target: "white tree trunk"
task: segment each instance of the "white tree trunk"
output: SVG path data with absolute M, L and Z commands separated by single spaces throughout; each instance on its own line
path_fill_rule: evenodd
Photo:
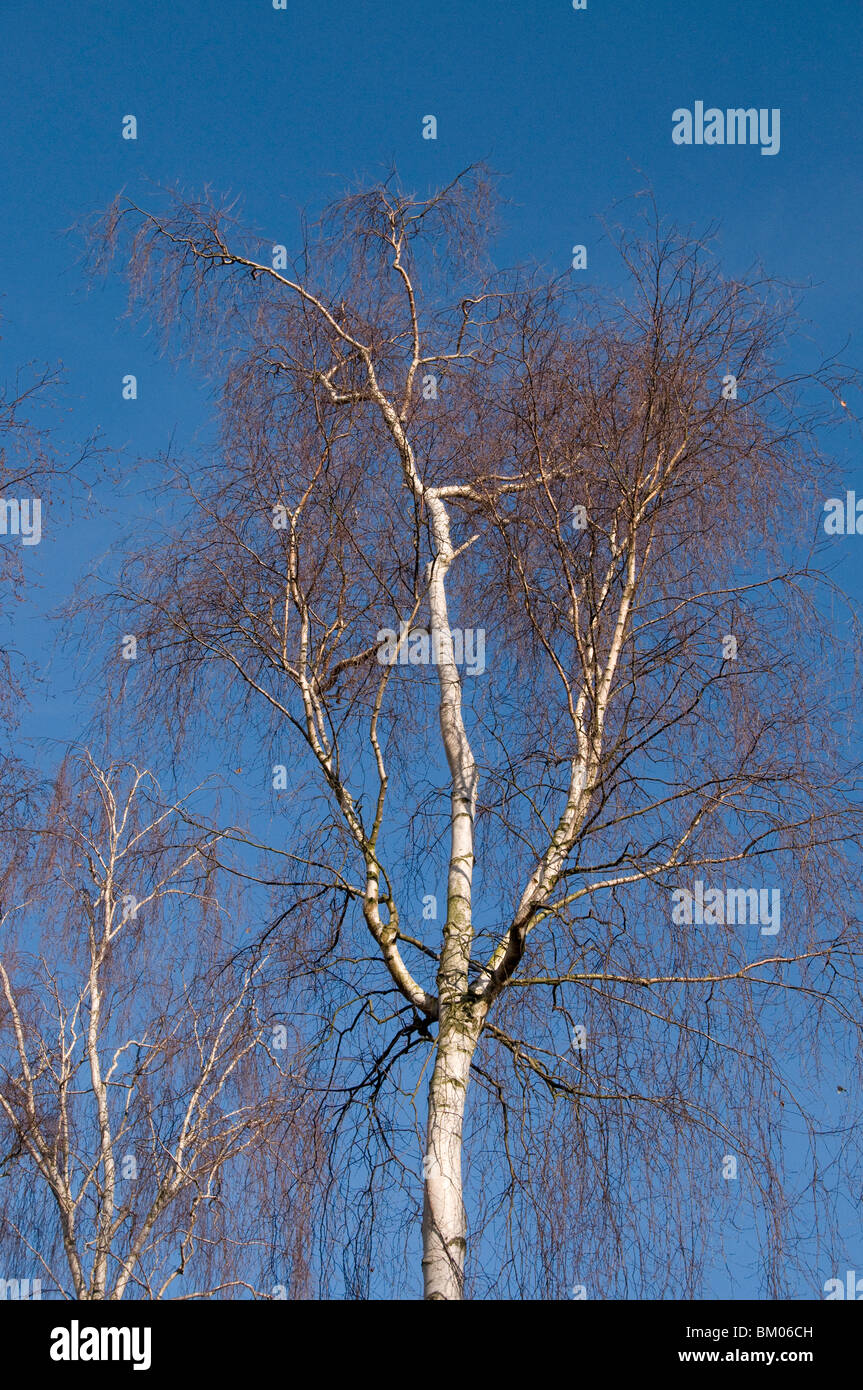
M 462 1147 L 463 1123 L 472 1055 L 475 1049 L 478 1026 L 474 1018 L 456 1006 L 441 1022 L 436 1061 L 429 1088 L 429 1118 L 424 1173 L 423 1250 L 424 1298 L 458 1300 L 463 1297 L 466 1244 L 466 1221 L 462 1188 Z

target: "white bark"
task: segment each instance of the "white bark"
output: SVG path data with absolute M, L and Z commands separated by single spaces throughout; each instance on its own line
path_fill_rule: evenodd
M 436 1061 L 429 1088 L 429 1113 L 427 1146 L 424 1164 L 423 1254 L 424 1298 L 431 1300 L 457 1300 L 463 1297 L 467 1230 L 462 1191 L 462 1153 L 463 1123 L 471 1060 L 476 1044 L 478 1029 L 471 1018 L 452 1008 L 440 1028 Z
M 425 1299 L 459 1299 L 463 1298 L 466 1233 L 461 1164 L 463 1125 L 471 1062 L 486 1008 L 468 997 L 468 972 L 472 943 L 472 883 L 474 860 L 474 826 L 478 776 L 462 713 L 461 677 L 455 661 L 446 595 L 446 576 L 455 557 L 448 509 L 439 491 L 423 484 L 402 421 L 378 387 L 372 367 L 368 367 L 373 392 L 399 452 L 405 480 L 417 499 L 428 507 L 433 545 L 428 590 L 433 649 L 438 652 L 439 710 L 442 739 L 450 773 L 451 834 L 446 915 L 438 975 L 438 1035 L 436 1060 L 429 1086 L 429 1108 L 424 1174 L 423 1261 Z
M 426 1299 L 459 1299 L 463 1296 L 466 1231 L 461 1168 L 463 1124 L 471 1061 L 481 1026 L 481 1016 L 467 995 L 472 939 L 472 887 L 477 770 L 464 725 L 461 704 L 461 678 L 454 659 L 444 580 L 454 557 L 448 513 L 442 500 L 429 489 L 425 494 L 431 517 L 435 549 L 429 584 L 432 635 L 438 639 L 441 731 L 451 777 L 451 835 L 446 918 L 438 978 L 439 1020 L 437 1056 L 430 1083 L 424 1195 L 423 1242 L 424 1291 Z

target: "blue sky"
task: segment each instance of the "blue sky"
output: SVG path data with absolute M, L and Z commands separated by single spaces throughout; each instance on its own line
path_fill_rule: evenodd
M 761 259 L 771 274 L 811 288 L 804 300 L 811 336 L 799 339 L 797 367 L 844 348 L 844 359 L 859 362 L 861 172 L 858 105 L 863 9 L 851 0 L 823 7 L 792 0 L 779 7 L 762 0 L 694 7 L 690 0 L 591 0 L 583 12 L 560 0 L 533 6 L 457 0 L 289 5 L 284 12 L 265 0 L 209 4 L 186 0 L 149 0 L 120 6 L 81 0 L 72 12 L 57 0 L 36 4 L 3 4 L 4 133 L 0 153 L 0 194 L 4 206 L 0 368 L 5 378 L 24 360 L 62 361 L 67 372 L 62 429 L 70 444 L 98 427 L 130 467 L 134 458 L 198 439 L 209 415 L 203 384 L 159 357 L 156 342 L 122 317 L 125 295 L 119 279 L 89 288 L 80 267 L 81 237 L 67 229 L 104 207 L 121 188 L 146 201 L 148 182 L 237 193 L 250 223 L 292 249 L 298 244 L 298 211 L 318 208 L 353 180 L 373 177 L 395 162 L 405 182 L 422 191 L 482 158 L 499 171 L 507 198 L 498 261 L 531 259 L 564 271 L 576 242 L 588 246 L 587 280 L 612 281 L 619 269 L 598 220 L 650 182 L 663 215 L 683 225 L 719 224 L 718 250 L 731 274 Z M 708 105 L 781 108 L 780 154 L 764 157 L 757 147 L 681 147 L 671 143 L 672 110 L 700 100 Z M 27 563 L 67 571 L 85 531 L 61 537 Z M 831 444 L 851 472 L 859 455 L 860 432 L 851 427 Z M 129 371 L 138 376 L 139 400 L 121 400 L 121 378 Z M 841 553 L 851 584 L 860 568 L 851 539 Z M 432 112 L 438 119 L 438 140 L 421 139 L 421 119 Z M 137 117 L 138 140 L 121 139 L 122 117 Z
M 863 10 L 856 0 L 817 5 L 798 0 L 732 0 L 719 6 L 689 0 L 589 0 L 585 12 L 562 0 L 527 5 L 484 0 L 289 2 L 287 10 L 273 10 L 271 0 L 144 0 L 128 3 L 2 0 L 3 135 L 0 144 L 2 239 L 0 377 L 31 360 L 65 366 L 65 386 L 55 420 L 58 446 L 67 451 L 98 428 L 129 481 L 98 493 L 101 512 L 70 527 L 62 509 L 44 519 L 44 542 L 24 557 L 41 586 L 36 603 L 47 614 L 110 543 L 146 517 L 137 462 L 175 443 L 183 450 L 209 438 L 212 405 L 205 383 L 160 355 L 155 338 L 123 317 L 126 294 L 119 275 L 93 287 L 82 273 L 82 236 L 70 229 L 104 208 L 121 189 L 146 203 L 148 183 L 239 194 L 246 219 L 268 237 L 296 248 L 300 210 L 316 210 L 355 180 L 375 178 L 395 163 L 404 182 L 420 191 L 447 181 L 472 161 L 485 158 L 500 174 L 507 198 L 497 261 L 536 260 L 562 273 L 577 242 L 589 247 L 585 281 L 613 281 L 620 271 L 598 221 L 649 183 L 664 217 L 685 226 L 719 225 L 717 249 L 731 274 L 761 260 L 770 273 L 809 290 L 803 302 L 809 330 L 793 345 L 791 367 L 805 368 L 834 352 L 860 367 L 862 188 L 859 105 Z M 755 147 L 680 147 L 671 143 L 672 112 L 701 100 L 708 106 L 781 109 L 781 150 L 767 158 Z M 17 644 L 41 663 L 48 682 L 26 725 L 30 733 L 61 739 L 76 735 L 75 675 L 68 656 L 54 656 L 55 629 L 47 622 L 18 634 Z M 837 455 L 837 489 L 863 483 L 861 432 L 850 422 L 827 442 Z M 836 539 L 840 579 L 863 597 L 862 537 Z M 124 374 L 138 376 L 138 401 L 121 400 Z M 420 138 L 426 114 L 438 117 L 438 140 Z M 137 141 L 120 136 L 125 115 L 138 119 Z M 813 533 L 819 518 L 800 516 L 799 525 Z

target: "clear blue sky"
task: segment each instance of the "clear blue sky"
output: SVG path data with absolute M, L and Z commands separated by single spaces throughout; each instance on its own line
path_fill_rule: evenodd
M 422 192 L 482 158 L 500 172 L 509 199 L 498 261 L 538 260 L 557 273 L 567 268 L 575 242 L 588 245 L 587 281 L 605 280 L 619 273 L 597 220 L 650 182 L 663 215 L 688 227 L 719 223 L 718 250 L 731 274 L 761 259 L 769 273 L 811 288 L 804 305 L 809 324 L 790 365 L 806 368 L 833 351 L 861 367 L 863 168 L 860 157 L 863 9 L 858 0 L 727 0 L 723 5 L 680 0 L 589 0 L 585 12 L 562 0 L 523 4 L 475 0 L 290 0 L 284 12 L 267 0 L 75 0 L 2 0 L 2 60 L 0 377 L 29 360 L 65 365 L 66 381 L 57 438 L 68 449 L 98 428 L 130 473 L 129 487 L 100 495 L 106 514 L 68 528 L 66 512 L 45 516 L 43 544 L 28 551 L 25 564 L 44 586 L 38 601 L 47 613 L 111 540 L 147 513 L 131 475 L 136 461 L 166 448 L 172 436 L 181 450 L 208 436 L 210 405 L 202 382 L 158 355 L 155 340 L 122 317 L 126 294 L 119 278 L 88 287 L 80 263 L 82 238 L 66 229 L 104 208 L 122 188 L 146 203 L 148 182 L 239 194 L 248 221 L 275 241 L 297 247 L 299 210 L 315 210 L 357 178 L 374 178 L 395 162 L 404 182 Z M 767 158 L 755 147 L 681 147 L 671 143 L 672 112 L 701 100 L 708 106 L 781 109 L 781 150 Z M 27 728 L 61 738 L 74 735 L 73 671 L 66 658 L 51 658 L 54 632 L 48 623 L 17 634 L 17 645 L 46 664 L 45 700 L 36 700 Z M 848 482 L 863 497 L 862 436 L 851 424 L 829 441 L 837 455 L 837 492 Z M 863 597 L 863 536 L 836 541 L 841 579 Z M 123 403 L 120 383 L 127 372 L 138 376 L 139 400 Z M 438 140 L 421 139 L 421 120 L 436 115 Z M 122 119 L 137 117 L 137 141 L 121 138 Z M 819 518 L 800 516 L 799 525 L 813 534 Z

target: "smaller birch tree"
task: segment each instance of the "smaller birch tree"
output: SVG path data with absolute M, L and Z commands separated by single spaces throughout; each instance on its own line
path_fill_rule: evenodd
M 75 1299 L 246 1297 L 297 1296 L 307 1280 L 302 1184 L 291 1194 L 288 1170 L 304 1149 L 300 1117 L 285 1131 L 285 1097 L 294 1093 L 291 1052 L 271 1053 L 269 1023 L 259 1011 L 267 956 L 233 949 L 211 857 L 219 836 L 191 829 L 183 801 L 164 804 L 152 774 L 129 763 L 101 765 L 88 754 L 65 764 L 44 819 L 27 827 L 29 859 L 7 878 L 0 922 L 0 1245 L 5 1269 L 27 1268 L 56 1296 Z M 296 1236 L 290 1254 L 273 1252 L 261 1202 L 273 1189 Z

